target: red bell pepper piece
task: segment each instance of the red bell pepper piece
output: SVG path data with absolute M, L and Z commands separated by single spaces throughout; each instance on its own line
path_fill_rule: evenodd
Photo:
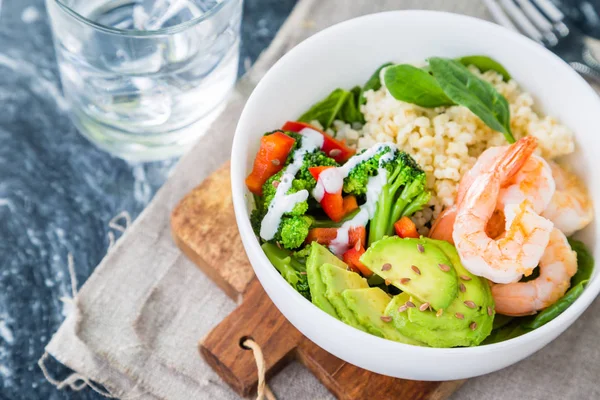
M 299 133 L 303 128 L 309 128 L 319 132 L 324 136 L 324 142 L 321 149 L 324 152 L 339 163 L 343 163 L 346 161 L 356 153 L 356 151 L 348 147 L 344 141 L 337 140 L 321 130 L 309 124 L 302 122 L 288 121 L 283 125 L 282 130 L 295 132 Z
M 320 203 L 323 210 L 332 221 L 337 222 L 341 221 L 344 217 L 346 215 L 344 210 L 343 199 L 341 191 L 338 193 L 329 193 L 325 192 L 322 199 Z
M 313 167 L 309 167 L 308 169 L 314 179 L 318 181 L 320 174 L 324 171 L 331 168 L 335 168 L 332 166 L 317 166 Z
M 332 221 L 337 222 L 341 221 L 345 215 L 343 199 L 342 194 L 342 189 L 335 193 L 331 193 L 325 192 L 320 202 L 321 206 L 326 214 Z M 312 176 L 318 181 L 321 174 L 324 170 L 335 167 L 329 166 L 320 166 L 318 167 L 309 167 L 308 169 Z
M 314 241 L 326 246 L 330 244 L 337 236 L 338 232 L 337 233 L 338 228 L 314 228 L 309 230 L 309 233 L 304 243 L 310 243 Z M 353 247 L 358 243 L 363 247 L 366 245 L 366 231 L 365 227 L 354 227 L 349 229 L 349 245 Z
M 354 271 L 360 273 L 365 277 L 369 277 L 373 274 L 371 270 L 364 265 L 360 260 L 360 258 L 365 252 L 364 248 L 359 242 L 356 245 L 345 252 L 342 257 L 344 262 Z
M 363 248 L 366 246 L 366 228 L 361 226 L 357 227 L 350 228 L 349 233 L 349 245 L 352 246 L 356 246 L 359 242 Z
M 353 195 L 349 195 L 343 198 L 343 207 L 345 215 L 346 215 L 352 212 L 357 209 L 358 209 L 358 205 L 356 197 Z
M 276 132 L 262 137 L 260 147 L 255 158 L 253 168 L 246 180 L 246 185 L 251 192 L 257 195 L 262 195 L 262 187 L 267 180 L 282 169 L 290 151 L 294 145 L 295 139 L 281 132 Z
M 398 220 L 394 225 L 395 231 L 398 236 L 402 238 L 419 238 L 420 236 L 417 231 L 416 225 L 414 223 L 409 217 L 404 216 Z
M 318 243 L 326 246 L 330 244 L 337 236 L 337 228 L 314 228 L 310 229 L 306 239 L 305 238 L 305 243 L 317 242 Z

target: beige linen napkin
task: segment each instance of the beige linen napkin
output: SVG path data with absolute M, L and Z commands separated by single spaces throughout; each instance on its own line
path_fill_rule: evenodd
M 323 0 L 301 0 L 269 48 L 260 58 L 250 73 L 239 82 L 227 108 L 210 130 L 178 164 L 172 175 L 148 207 L 115 245 L 78 293 L 75 301 L 76 307 L 45 349 L 49 354 L 84 377 L 105 386 L 113 396 L 124 399 L 233 399 L 237 397 L 202 360 L 197 351 L 197 342 L 235 308 L 235 304 L 178 251 L 170 236 L 169 216 L 172 209 L 183 196 L 229 158 L 232 138 L 237 119 L 250 92 L 269 67 L 299 41 L 332 24 L 360 15 L 387 10 L 414 8 L 438 9 L 489 18 L 480 2 L 475 0 L 381 0 L 375 1 Z M 600 331 L 600 306 L 596 302 L 575 325 L 547 348 L 517 365 L 494 374 L 471 380 L 453 397 L 468 399 L 583 399 L 600 398 L 600 390 L 595 382 L 600 373 L 600 354 L 596 332 Z M 302 366 L 294 362 L 271 380 L 270 385 L 280 399 L 319 399 L 332 398 L 327 390 Z

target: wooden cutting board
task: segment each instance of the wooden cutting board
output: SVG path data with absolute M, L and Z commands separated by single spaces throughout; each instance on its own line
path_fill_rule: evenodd
M 250 337 L 261 346 L 265 358 L 267 379 L 293 359 L 299 360 L 339 399 L 378 399 L 442 400 L 449 397 L 465 381 L 433 382 L 402 380 L 370 372 L 343 361 L 322 349 L 301 334 L 279 311 L 271 301 L 256 278 L 244 251 L 235 220 L 230 187 L 229 168 L 227 163 L 182 199 L 172 213 L 171 222 L 173 238 L 182 251 L 229 296 L 238 302 L 238 307 L 199 342 L 199 351 L 206 361 L 240 396 L 247 396 L 256 390 L 258 378 L 255 360 L 252 352 L 242 348 L 240 344 L 245 338 Z

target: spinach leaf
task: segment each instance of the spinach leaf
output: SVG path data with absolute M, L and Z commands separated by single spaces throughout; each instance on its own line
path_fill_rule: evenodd
M 566 294 L 556 302 L 536 315 L 532 321 L 524 325 L 523 327 L 529 329 L 536 329 L 551 321 L 567 309 L 582 293 L 587 280 L 585 280 L 568 290 Z
M 523 276 L 520 281 L 521 282 L 526 282 L 534 280 L 538 278 L 540 274 L 540 269 L 538 265 L 533 271 L 531 275 L 527 276 Z
M 384 73 L 384 79 L 386 87 L 392 96 L 399 100 L 429 108 L 452 105 L 453 101 L 446 95 L 434 77 L 422 69 L 406 64 L 399 64 L 387 68 Z
M 568 241 L 573 251 L 575 251 L 577 255 L 577 259 L 578 267 L 576 274 L 572 277 L 571 282 L 571 288 L 577 285 L 583 281 L 590 279 L 594 266 L 594 259 L 587 248 L 583 242 L 570 238 L 569 237 Z
M 577 240 L 569 239 L 572 248 L 577 254 L 578 271 L 571 279 L 571 288 L 567 291 L 565 295 L 556 302 L 536 315 L 531 322 L 522 326 L 527 329 L 535 329 L 541 327 L 555 318 L 563 312 L 580 296 L 592 273 L 594 262 L 593 258 L 583 243 Z
M 505 81 L 509 81 L 511 77 L 507 70 L 498 62 L 491 58 L 487 56 L 479 55 L 472 55 L 463 57 L 456 59 L 465 66 L 473 65 L 478 68 L 481 72 L 485 72 L 489 70 L 495 71 L 501 74 L 504 80 Z
M 371 90 L 375 91 L 380 89 L 381 87 L 380 73 L 382 69 L 388 66 L 392 65 L 392 63 L 385 63 L 378 68 L 371 76 L 368 81 L 364 84 L 360 93 L 358 104 L 362 105 L 366 103 L 366 100 L 364 96 L 364 92 Z
M 314 120 L 317 120 L 323 127 L 323 129 L 328 129 L 350 96 L 350 92 L 338 88 L 333 91 L 324 99 L 314 105 L 297 120 L 299 121 L 309 123 Z
M 350 124 L 355 123 L 359 123 L 363 124 L 365 122 L 363 114 L 360 111 L 359 102 L 361 93 L 361 89 L 358 85 L 349 92 L 350 94 L 347 98 L 336 118 Z
M 523 327 L 522 324 L 524 318 L 516 318 L 507 324 L 499 328 L 493 330 L 490 334 L 482 343 L 484 345 L 496 343 L 512 339 L 526 333 L 530 331 L 529 329 Z
M 510 110 L 507 100 L 489 83 L 475 76 L 463 65 L 455 60 L 437 57 L 433 57 L 428 60 L 434 76 L 447 97 L 457 104 L 467 107 L 487 125 L 494 130 L 502 132 L 509 143 L 516 142 L 510 130 Z
M 510 322 L 514 320 L 514 317 L 504 315 L 500 314 L 496 314 L 494 317 L 493 324 L 493 328 L 491 329 L 495 330 L 499 329 L 510 323 Z

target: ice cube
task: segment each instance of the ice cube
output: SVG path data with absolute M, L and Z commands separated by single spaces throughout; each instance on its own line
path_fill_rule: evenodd
M 193 1 L 187 0 L 144 0 L 142 3 L 135 6 L 133 12 L 134 27 L 139 30 L 156 30 L 162 28 L 179 24 L 201 16 L 203 12 Z

